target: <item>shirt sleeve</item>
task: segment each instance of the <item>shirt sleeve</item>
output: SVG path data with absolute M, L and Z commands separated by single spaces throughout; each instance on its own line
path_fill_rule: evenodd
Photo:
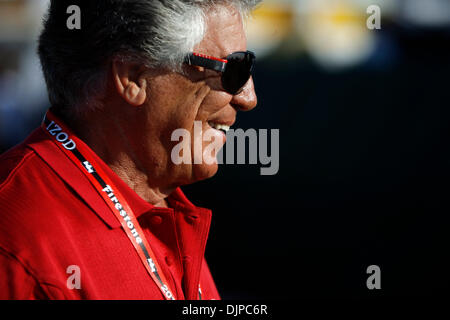
M 25 300 L 48 299 L 44 291 L 37 280 L 35 278 L 22 264 L 18 259 L 0 250 L 0 300 Z

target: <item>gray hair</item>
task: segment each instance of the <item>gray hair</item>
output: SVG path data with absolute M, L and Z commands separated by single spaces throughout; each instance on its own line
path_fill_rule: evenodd
M 244 16 L 248 15 L 261 0 L 52 0 L 44 22 L 44 27 L 39 39 L 38 51 L 52 106 L 59 109 L 61 113 L 75 115 L 81 113 L 87 107 L 102 107 L 101 100 L 106 88 L 107 66 L 111 58 L 118 56 L 143 61 L 147 67 L 160 67 L 178 71 L 185 57 L 203 38 L 205 33 L 205 14 L 209 8 L 220 5 L 232 5 Z M 67 7 L 75 4 L 81 8 L 81 29 L 70 30 L 66 27 Z

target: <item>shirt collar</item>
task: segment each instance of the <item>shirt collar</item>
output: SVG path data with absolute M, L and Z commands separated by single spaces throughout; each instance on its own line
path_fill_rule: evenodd
M 27 144 L 69 185 L 73 188 L 103 221 L 111 228 L 119 228 L 121 225 L 109 208 L 81 170 L 69 160 L 40 128 L 30 138 Z M 196 216 L 210 215 L 210 210 L 196 206 L 189 201 L 180 188 L 174 190 L 167 199 L 170 208 L 164 208 L 156 207 L 143 199 L 133 190 L 91 149 L 85 145 L 91 157 L 95 159 L 96 163 L 108 176 L 118 190 L 126 200 L 133 211 L 134 215 L 138 218 L 144 214 L 152 212 L 157 213 L 171 212 L 175 211 L 185 215 Z
M 138 218 L 145 214 L 152 213 L 158 213 L 163 214 L 163 213 L 176 211 L 182 214 L 198 217 L 204 213 L 209 211 L 208 209 L 197 207 L 188 199 L 180 188 L 176 188 L 166 199 L 169 205 L 169 208 L 163 208 L 154 206 L 143 199 L 122 180 L 105 162 L 90 149 L 91 155 L 96 161 L 96 165 L 101 167 L 101 168 L 108 176 L 118 190 L 126 200 L 133 211 L 136 218 Z M 112 227 L 121 227 L 119 222 Z

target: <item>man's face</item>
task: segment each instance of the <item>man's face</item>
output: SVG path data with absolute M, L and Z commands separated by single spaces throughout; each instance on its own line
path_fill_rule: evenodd
M 185 74 L 173 73 L 164 73 L 160 75 L 153 75 L 149 81 L 148 98 L 145 107 L 147 111 L 143 133 L 146 153 L 142 161 L 149 162 L 146 167 L 155 169 L 152 175 L 163 177 L 168 176 L 175 185 L 187 184 L 213 176 L 217 171 L 218 167 L 217 163 L 206 163 L 201 157 L 217 158 L 215 152 L 206 153 L 211 144 L 222 146 L 225 142 L 225 134 L 220 130 L 213 129 L 214 124 L 232 125 L 236 119 L 237 110 L 247 111 L 253 109 L 257 103 L 253 82 L 251 78 L 241 93 L 234 96 L 224 91 L 221 82 L 221 73 L 199 67 L 184 65 Z M 207 27 L 204 39 L 194 48 L 194 52 L 220 58 L 224 58 L 233 52 L 246 50 L 246 39 L 240 14 L 234 8 L 226 7 L 219 7 L 207 13 Z M 171 140 L 172 133 L 178 129 L 186 129 L 190 134 L 190 164 L 174 164 L 171 158 L 172 149 L 181 142 Z M 198 134 L 200 127 L 202 134 Z M 199 155 L 199 145 L 201 151 Z

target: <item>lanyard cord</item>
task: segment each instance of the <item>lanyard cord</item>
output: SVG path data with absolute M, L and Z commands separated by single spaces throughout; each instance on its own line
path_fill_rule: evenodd
M 86 176 L 99 194 L 105 201 L 121 224 L 129 239 L 132 243 L 142 262 L 148 272 L 163 294 L 164 298 L 170 300 L 176 300 L 169 288 L 167 280 L 162 272 L 154 254 L 132 210 L 125 199 L 115 187 L 112 182 L 100 167 L 94 168 L 93 159 L 88 160 L 86 157 L 89 153 L 87 149 L 83 144 L 81 140 L 74 135 L 66 126 L 49 111 L 45 116 L 41 127 L 52 139 L 52 140 L 59 148 Z M 199 285 L 199 300 L 201 300 L 202 293 Z

